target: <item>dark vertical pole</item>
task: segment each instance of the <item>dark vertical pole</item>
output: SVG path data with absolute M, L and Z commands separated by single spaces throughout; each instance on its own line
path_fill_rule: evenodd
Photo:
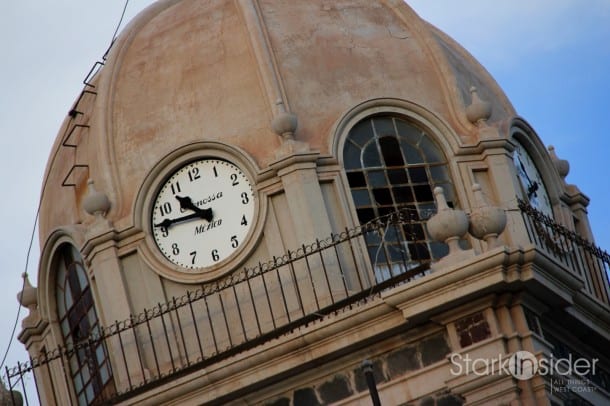
M 372 363 L 370 360 L 364 360 L 362 363 L 362 367 L 373 404 L 373 406 L 381 406 L 381 404 L 374 377 Z

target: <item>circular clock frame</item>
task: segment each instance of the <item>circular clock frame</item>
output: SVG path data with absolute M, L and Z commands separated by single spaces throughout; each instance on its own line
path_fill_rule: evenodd
M 266 204 L 257 189 L 254 175 L 257 171 L 256 165 L 239 149 L 215 142 L 203 142 L 189 145 L 172 152 L 158 163 L 147 178 L 138 197 L 136 211 L 140 213 L 139 225 L 145 234 L 145 241 L 140 250 L 145 261 L 154 271 L 167 278 L 181 283 L 200 283 L 217 279 L 237 269 L 254 249 L 262 233 L 262 227 Z M 240 205 L 249 210 L 243 213 L 233 214 Z M 200 187 L 194 188 L 194 184 L 201 181 Z M 245 220 L 247 226 L 240 224 Z

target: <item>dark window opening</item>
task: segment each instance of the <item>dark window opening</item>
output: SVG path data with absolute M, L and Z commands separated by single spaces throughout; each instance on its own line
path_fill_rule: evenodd
M 412 187 L 415 194 L 416 200 L 416 201 L 421 202 L 433 202 L 434 200 L 432 189 L 431 189 L 430 185 L 421 185 L 417 186 Z
M 373 189 L 373 195 L 375 199 L 375 203 L 378 205 L 383 206 L 388 205 L 392 205 L 393 203 L 392 197 L 389 188 L 377 188 Z
M 379 143 L 384 161 L 386 166 L 390 167 L 393 166 L 404 166 L 404 162 L 398 141 L 395 136 L 387 136 L 379 139 Z
M 446 160 L 441 150 L 425 132 L 408 121 L 392 116 L 376 116 L 359 122 L 349 133 L 343 153 L 344 164 L 358 219 L 362 224 L 400 209 L 407 209 L 409 222 L 401 227 L 388 227 L 384 234 L 368 233 L 366 237 L 370 258 L 374 266 L 377 277 L 381 280 L 407 270 L 419 261 L 427 261 L 440 258 L 448 253 L 446 244 L 430 240 L 425 225 L 427 219 L 437 211 L 434 202 L 433 189 L 437 186 L 443 187 L 449 199 L 448 204 L 453 207 L 453 189 Z
M 428 183 L 428 177 L 426 173 L 426 171 L 424 167 L 417 167 L 413 168 L 409 168 L 409 175 L 413 183 Z
M 367 185 L 366 180 L 363 173 L 361 172 L 348 172 L 347 175 L 348 181 L 351 188 L 364 187 L 368 186 Z
M 404 184 L 408 184 L 409 182 L 406 171 L 403 169 L 399 169 L 397 170 L 389 170 L 387 171 L 389 180 L 391 184 L 395 185 Z

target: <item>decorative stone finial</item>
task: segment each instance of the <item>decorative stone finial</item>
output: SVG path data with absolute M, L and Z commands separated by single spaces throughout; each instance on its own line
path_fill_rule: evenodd
M 562 179 L 565 179 L 569 172 L 570 168 L 569 162 L 567 160 L 561 159 L 556 155 L 554 146 L 549 145 L 548 150 L 550 154 L 551 159 L 557 170 Z
M 97 217 L 105 217 L 106 213 L 110 210 L 111 204 L 109 199 L 104 192 L 99 192 L 95 189 L 93 180 L 89 178 L 88 183 L 88 192 L 83 201 L 83 207 L 88 214 L 93 215 Z
M 475 125 L 482 127 L 486 126 L 486 121 L 491 116 L 492 110 L 490 103 L 481 99 L 478 95 L 476 87 L 472 86 L 470 89 L 471 95 L 471 103 L 466 109 L 466 115 L 468 120 Z
M 29 309 L 31 313 L 37 306 L 37 289 L 32 286 L 28 278 L 28 274 L 23 272 L 22 277 L 24 280 L 23 286 L 23 290 L 17 294 L 17 299 L 20 304 L 25 307 Z
M 294 134 L 296 130 L 298 122 L 296 115 L 285 110 L 283 102 L 279 99 L 276 104 L 279 106 L 279 112 L 272 121 L 272 127 L 275 133 L 282 137 L 285 140 L 294 139 Z
M 447 243 L 449 247 L 449 253 L 447 257 L 458 254 L 462 250 L 459 246 L 459 239 L 467 233 L 469 225 L 467 215 L 462 211 L 449 208 L 446 201 L 442 187 L 436 187 L 434 190 L 435 199 L 437 207 L 437 213 L 427 221 L 427 228 L 431 237 L 438 241 Z
M 275 154 L 277 158 L 282 158 L 296 154 L 307 153 L 310 151 L 309 146 L 306 142 L 299 141 L 295 139 L 294 134 L 297 128 L 298 120 L 295 114 L 286 111 L 282 100 L 278 100 L 276 103 L 279 108 L 279 112 L 272 121 L 271 125 L 275 133 L 279 135 L 282 139 L 282 145 L 277 149 Z
M 497 237 L 505 228 L 507 219 L 505 211 L 499 207 L 491 206 L 485 198 L 479 184 L 476 183 L 471 186 L 474 193 L 476 207 L 472 212 L 470 216 L 470 225 L 469 230 L 472 235 L 478 239 L 485 240 L 487 244 L 487 249 L 495 248 L 498 244 Z

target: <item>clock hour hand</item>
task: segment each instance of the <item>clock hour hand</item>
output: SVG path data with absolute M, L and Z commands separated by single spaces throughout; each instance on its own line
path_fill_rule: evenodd
M 183 197 L 176 195 L 176 199 L 179 201 L 181 209 L 189 209 L 199 213 L 200 209 L 196 205 L 192 203 L 192 199 L 188 196 Z
M 213 217 L 211 208 L 206 209 L 202 209 L 198 207 L 194 204 L 189 196 L 185 196 L 183 197 L 176 195 L 175 198 L 179 201 L 181 209 L 189 209 L 200 215 L 198 216 L 208 221 L 212 221 Z

